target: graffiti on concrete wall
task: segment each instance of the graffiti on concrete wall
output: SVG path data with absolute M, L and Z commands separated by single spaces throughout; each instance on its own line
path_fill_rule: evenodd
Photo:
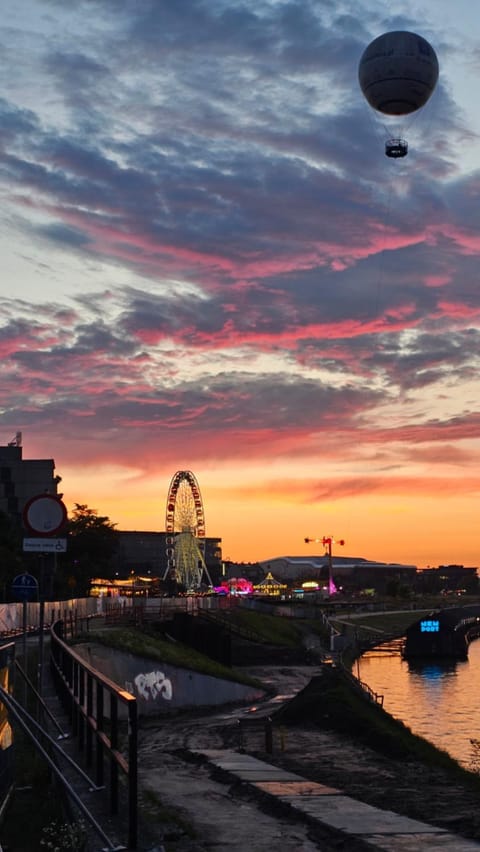
M 148 701 L 152 700 L 154 701 L 159 698 L 169 701 L 173 698 L 173 689 L 171 680 L 165 676 L 163 672 L 157 670 L 146 673 L 139 673 L 134 679 L 134 687 L 139 696 Z M 129 691 L 134 692 L 131 688 Z

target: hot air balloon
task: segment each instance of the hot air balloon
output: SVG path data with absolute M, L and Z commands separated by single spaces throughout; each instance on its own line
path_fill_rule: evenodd
M 360 87 L 368 103 L 377 111 L 389 116 L 403 116 L 415 112 L 425 105 L 432 93 L 438 80 L 439 69 L 437 57 L 433 48 L 423 37 L 409 31 L 393 31 L 384 34 L 373 40 L 365 50 L 359 62 L 358 75 Z M 387 156 L 396 158 L 405 156 L 409 150 L 405 139 L 395 138 L 387 141 L 385 151 Z

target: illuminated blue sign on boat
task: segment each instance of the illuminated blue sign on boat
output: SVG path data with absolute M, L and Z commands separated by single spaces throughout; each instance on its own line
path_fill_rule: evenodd
M 420 624 L 421 633 L 426 632 L 439 632 L 440 627 L 439 620 L 423 620 Z

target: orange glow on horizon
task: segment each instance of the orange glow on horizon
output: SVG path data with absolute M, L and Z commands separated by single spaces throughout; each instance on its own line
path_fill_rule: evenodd
M 296 491 L 289 487 L 287 479 L 266 486 L 252 484 L 244 489 L 224 474 L 208 472 L 194 471 L 200 485 L 206 520 L 206 536 L 222 538 L 223 560 L 252 562 L 263 561 L 284 555 L 311 556 L 323 553 L 322 544 L 304 544 L 305 537 L 320 538 L 327 536 L 346 540 L 343 547 L 332 546 L 333 554 L 415 565 L 419 568 L 444 564 L 480 565 L 477 528 L 472 495 L 449 489 L 448 482 L 432 483 L 407 481 L 396 486 L 398 493 L 391 494 L 392 482 L 369 493 L 345 493 L 336 500 L 333 482 L 330 497 L 316 500 L 306 499 L 311 484 L 304 481 Z M 109 519 L 121 530 L 164 531 L 167 492 L 170 477 L 134 481 L 125 478 L 118 488 L 112 488 L 111 479 L 93 478 L 73 471 L 61 482 L 65 489 L 64 499 L 70 511 L 75 503 L 84 503 Z

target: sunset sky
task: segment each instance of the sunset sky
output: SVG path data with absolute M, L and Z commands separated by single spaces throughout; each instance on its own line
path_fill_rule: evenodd
M 164 530 L 167 489 L 176 470 L 193 470 L 203 494 L 207 535 L 222 537 L 224 558 L 253 561 L 283 555 L 319 554 L 322 546 L 304 544 L 304 537 L 346 539 L 341 554 L 431 566 L 450 562 L 480 566 L 480 379 L 480 11 L 471 0 L 379 3 L 368 0 L 3 0 L 0 33 L 1 445 L 22 431 L 24 458 L 54 457 L 67 507 L 83 502 L 123 529 Z M 362 51 L 375 36 L 392 29 L 411 29 L 431 41 L 440 62 L 439 84 L 426 107 L 398 127 L 369 108 L 358 87 L 357 68 Z M 409 156 L 396 161 L 384 157 L 384 142 L 389 134 L 406 134 Z

